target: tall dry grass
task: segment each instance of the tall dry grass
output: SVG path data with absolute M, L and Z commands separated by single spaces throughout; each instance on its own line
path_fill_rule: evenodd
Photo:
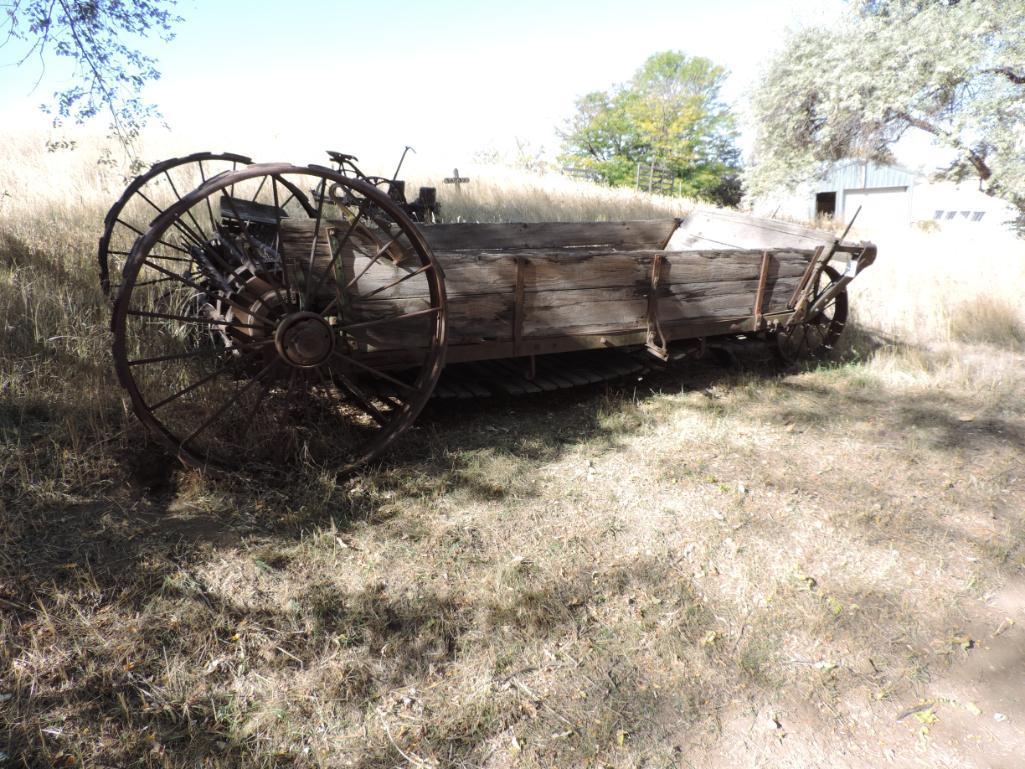
M 418 186 L 430 186 L 438 189 L 442 220 L 448 222 L 479 222 L 596 221 L 649 219 L 681 216 L 702 205 L 694 201 L 646 193 L 624 188 L 612 188 L 553 174 L 540 175 L 500 166 L 478 166 L 459 170 L 472 180 L 458 189 L 444 182 L 445 174 L 434 174 L 408 180 L 406 190 L 415 196 Z
M 341 483 L 327 474 L 276 487 L 173 471 L 173 459 L 141 464 L 145 443 L 110 372 L 107 305 L 96 280 L 94 253 L 106 206 L 120 193 L 120 169 L 95 165 L 93 150 L 50 156 L 31 140 L 0 143 L 0 188 L 13 191 L 0 208 L 0 750 L 27 766 L 519 766 L 828 765 L 849 748 L 851 723 L 882 739 L 898 712 L 933 692 L 924 688 L 965 645 L 959 621 L 1022 562 L 1020 435 L 1023 429 L 1019 302 L 1025 252 L 1017 240 L 915 233 L 864 233 L 879 242 L 880 260 L 853 284 L 854 346 L 843 361 L 806 370 L 672 373 L 654 383 L 517 401 L 438 407 L 385 462 Z M 644 218 L 685 213 L 688 204 L 549 178 L 465 168 L 472 181 L 459 193 L 429 175 L 408 184 L 437 184 L 447 218 L 463 220 Z M 964 766 L 936 754 L 916 730 L 908 755 L 931 766 Z M 773 762 L 764 742 L 809 752 Z
M 103 140 L 84 138 L 75 151 L 48 153 L 38 135 L 11 135 L 0 144 L 0 322 L 5 330 L 0 345 L 2 386 L 8 403 L 58 401 L 84 391 L 91 393 L 86 410 L 120 416 L 119 397 L 106 372 L 106 306 L 96 283 L 95 245 L 107 207 L 118 196 L 129 173 L 127 161 Z M 863 329 L 912 346 L 933 346 L 965 342 L 1019 349 L 1025 339 L 1025 316 L 1019 293 L 1025 284 L 1025 244 L 1009 235 L 986 230 L 929 233 L 908 231 L 854 233 L 877 241 L 880 258 L 852 287 L 853 319 Z M 408 179 L 407 190 L 413 194 L 420 185 L 437 187 L 445 222 L 641 219 L 684 215 L 698 205 L 691 201 L 610 188 L 557 176 L 542 176 L 495 167 L 479 166 L 462 170 L 472 180 L 458 190 L 442 181 L 447 172 Z M 81 370 L 69 377 L 68 360 L 81 363 Z M 161 146 L 156 142 L 148 152 L 156 158 Z
M 1025 306 L 1021 301 L 1021 290 L 1025 283 L 1025 243 L 1010 234 L 989 230 L 924 233 L 909 229 L 895 232 L 863 232 L 861 236 L 874 239 L 880 244 L 880 256 L 876 264 L 852 285 L 852 304 L 857 322 L 911 343 L 927 345 L 953 341 L 976 341 L 1016 347 L 1025 339 Z

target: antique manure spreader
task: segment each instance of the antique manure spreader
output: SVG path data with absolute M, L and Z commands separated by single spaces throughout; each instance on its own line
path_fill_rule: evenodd
M 615 349 L 646 350 L 663 360 L 671 356 L 670 343 L 701 349 L 706 338 L 741 335 L 766 338 L 787 358 L 818 354 L 832 346 L 846 324 L 848 283 L 876 258 L 874 245 L 841 243 L 818 231 L 718 210 L 656 221 L 433 224 L 434 190 L 423 189 L 415 202 L 407 204 L 401 182 L 362 175 L 349 156 L 330 153 L 335 167 L 253 164 L 243 156 L 203 154 L 160 163 L 132 183 L 108 215 L 99 253 L 102 282 L 114 297 L 112 322 L 115 368 L 139 418 L 159 441 L 185 463 L 200 466 L 281 468 L 301 460 L 346 470 L 378 456 L 417 416 L 435 390 L 446 364 L 459 373 L 441 387 L 449 396 L 544 390 L 601 380 L 590 366 L 572 362 L 571 351 Z

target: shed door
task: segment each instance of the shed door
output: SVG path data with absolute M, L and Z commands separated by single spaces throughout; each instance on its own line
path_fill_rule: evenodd
M 878 229 L 890 227 L 907 227 L 910 222 L 910 200 L 907 187 L 890 187 L 892 188 L 846 189 L 843 209 L 844 221 L 849 222 L 861 205 L 862 209 L 858 217 L 857 226 Z

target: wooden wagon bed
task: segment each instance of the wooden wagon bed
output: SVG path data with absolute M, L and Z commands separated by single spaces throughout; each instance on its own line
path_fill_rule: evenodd
M 594 382 L 590 366 L 559 366 L 547 353 L 614 354 L 624 372 L 637 370 L 633 352 L 646 350 L 662 360 L 698 345 L 669 346 L 673 341 L 752 333 L 767 338 L 787 360 L 813 349 L 830 350 L 846 323 L 846 284 L 875 258 L 873 245 L 839 243 L 828 233 L 721 210 L 701 210 L 681 218 L 650 221 L 447 224 L 421 224 L 413 204 L 403 205 L 368 177 L 346 174 L 345 156 L 338 167 L 251 164 L 242 156 L 201 154 L 159 164 L 133 182 L 107 215 L 100 243 L 101 286 L 116 292 L 111 321 L 115 368 L 136 413 L 155 437 L 189 465 L 235 467 L 244 462 L 277 469 L 299 461 L 350 469 L 380 455 L 415 419 L 436 388 L 447 364 L 463 362 L 472 373 L 449 388 L 456 397 L 473 397 L 493 390 L 535 392 Z M 143 189 L 178 168 L 195 168 L 203 182 L 161 210 Z M 210 176 L 203 164 L 232 167 Z M 138 219 L 156 207 L 160 213 L 147 224 Z M 847 261 L 838 271 L 835 256 Z
M 686 218 L 621 222 L 471 223 L 423 225 L 419 227 L 443 272 L 447 298 L 447 361 L 454 362 L 658 342 L 756 330 L 774 315 L 787 313 L 817 247 L 830 240 L 829 234 L 788 224 L 723 212 L 703 212 Z M 349 305 L 355 321 L 398 312 L 414 312 L 427 306 L 427 287 L 420 281 L 395 282 L 413 268 L 387 260 L 373 261 L 374 249 L 355 244 L 338 259 L 345 281 L 353 280 L 360 295 L 374 294 L 373 299 Z M 282 221 L 284 251 L 303 254 L 315 251 L 318 266 L 331 262 L 333 237 L 348 227 L 346 222 L 328 222 L 312 250 L 314 223 L 308 220 Z M 371 349 L 377 352 L 409 350 L 412 340 L 423 337 L 421 328 L 409 328 L 376 335 Z

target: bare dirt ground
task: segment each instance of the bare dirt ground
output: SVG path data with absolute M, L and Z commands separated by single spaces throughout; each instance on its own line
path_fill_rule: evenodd
M 22 403 L 6 434 L 0 538 L 0 746 L 8 766 L 551 766 L 1014 767 L 1023 755 L 1025 670 L 1025 394 L 1020 350 L 963 343 L 917 349 L 861 341 L 847 362 L 784 372 L 754 353 L 730 371 L 698 363 L 639 381 L 533 398 L 433 406 L 387 462 L 345 481 L 313 472 L 284 487 L 182 472 L 128 433 L 106 445 L 75 447 L 51 411 Z

